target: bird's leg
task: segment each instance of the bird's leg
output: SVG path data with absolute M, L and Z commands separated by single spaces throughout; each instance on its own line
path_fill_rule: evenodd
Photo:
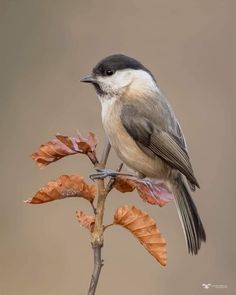
M 169 188 L 167 183 L 164 182 L 166 181 L 156 179 L 144 178 L 145 179 L 141 179 L 137 180 L 137 182 L 142 184 L 147 188 L 150 193 L 152 198 L 156 200 L 161 200 L 167 202 L 174 199 L 173 193 L 172 192 Z M 144 191 L 143 191 L 144 193 L 146 192 Z
M 133 175 L 127 173 L 123 173 L 121 172 L 115 171 L 108 169 L 96 169 L 97 173 L 93 174 L 92 174 L 89 176 L 92 181 L 94 181 L 100 179 L 105 179 L 106 177 L 110 177 L 115 178 L 117 176 L 126 176 L 133 177 Z
M 152 182 L 149 178 L 143 177 L 145 178 L 138 179 L 137 182 L 143 184 L 151 194 L 152 197 L 155 198 L 155 187 L 154 187 Z
M 150 179 L 145 176 L 147 175 L 145 175 L 140 172 L 136 172 L 137 182 L 143 184 L 150 192 L 153 198 L 155 197 L 154 191 L 153 184 Z

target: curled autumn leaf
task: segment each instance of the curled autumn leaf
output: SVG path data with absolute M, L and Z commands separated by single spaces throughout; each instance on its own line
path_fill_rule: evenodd
M 114 186 L 117 190 L 123 193 L 127 192 L 131 192 L 136 189 L 137 190 L 140 197 L 146 202 L 147 202 L 152 205 L 158 205 L 161 207 L 172 200 L 173 200 L 173 197 L 172 192 L 169 191 L 166 185 L 162 182 L 157 180 L 153 180 L 146 178 L 141 180 L 134 177 L 131 178 L 126 176 L 118 176 L 115 181 Z
M 79 221 L 80 225 L 87 229 L 92 233 L 94 229 L 95 223 L 95 218 L 91 216 L 84 213 L 83 211 L 77 210 L 76 212 L 78 223 Z
M 61 135 L 56 135 L 56 138 L 40 146 L 39 150 L 32 154 L 32 159 L 37 163 L 40 168 L 42 168 L 66 156 L 80 153 L 82 154 L 86 154 L 95 165 L 97 162 L 97 160 L 95 151 L 97 143 L 96 137 L 91 131 L 86 139 L 79 134 L 76 135 L 78 136 L 72 137 Z
M 129 230 L 138 240 L 146 249 L 152 256 L 154 256 L 161 265 L 165 266 L 167 258 L 166 251 L 166 242 L 157 227 L 155 221 L 145 212 L 133 206 L 125 205 L 118 208 L 115 213 L 114 218 L 114 223 L 122 226 Z
M 65 198 L 74 197 L 81 197 L 86 199 L 91 202 L 95 199 L 96 189 L 95 185 L 89 185 L 85 182 L 83 177 L 78 175 L 61 175 L 57 180 L 49 182 L 36 193 L 33 198 L 25 201 L 26 203 L 35 204 L 39 204 Z

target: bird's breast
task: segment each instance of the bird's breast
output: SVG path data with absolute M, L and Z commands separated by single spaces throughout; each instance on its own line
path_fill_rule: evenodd
M 121 116 L 122 104 L 118 99 L 112 98 L 108 101 L 102 102 L 102 120 L 105 131 L 108 137 L 111 144 L 121 161 L 125 163 L 129 167 L 133 170 L 143 174 L 148 177 L 157 178 L 163 178 L 165 174 L 165 166 L 162 160 L 158 157 L 152 158 L 143 152 L 138 146 L 134 140 L 128 133 L 124 127 L 121 120 Z

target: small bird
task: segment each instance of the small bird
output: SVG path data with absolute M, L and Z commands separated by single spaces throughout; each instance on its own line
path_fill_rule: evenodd
M 92 83 L 95 88 L 98 97 L 101 103 L 102 109 L 101 113 L 103 126 L 111 145 L 122 162 L 136 173 L 139 178 L 146 178 L 161 180 L 172 193 L 174 196 L 175 202 L 179 216 L 184 232 L 189 253 L 197 254 L 201 246 L 201 242 L 206 240 L 206 236 L 204 228 L 195 205 L 190 194 L 189 190 L 194 191 L 199 185 L 193 171 L 188 153 L 185 139 L 179 123 L 169 103 L 165 97 L 161 92 L 153 75 L 147 68 L 136 59 L 120 54 L 115 54 L 102 59 L 93 69 L 92 74 L 86 76 L 81 79 L 81 82 Z M 189 188 L 188 187 L 184 178 L 186 178 Z

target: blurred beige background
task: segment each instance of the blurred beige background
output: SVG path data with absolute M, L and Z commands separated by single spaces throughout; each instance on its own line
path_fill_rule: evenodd
M 144 1 L 74 0 L 63 1 L 15 0 L 0 0 L 0 50 L 1 156 L 0 257 L 0 295 L 39 295 L 86 294 L 93 263 L 89 234 L 76 223 L 75 212 L 77 208 L 90 212 L 90 206 L 83 200 L 64 200 L 36 206 L 25 205 L 22 201 L 31 196 L 50 179 L 54 179 L 61 174 L 81 173 L 87 176 L 94 171 L 84 156 L 67 158 L 40 171 L 30 158 L 30 154 L 58 132 L 73 135 L 78 129 L 84 134 L 91 130 L 100 138 L 99 152 L 104 138 L 100 117 L 100 106 L 93 89 L 78 82 L 81 76 L 88 73 L 98 60 L 111 53 L 125 53 L 142 61 L 156 76 L 160 87 L 170 100 L 181 123 L 187 139 L 194 168 L 202 188 L 194 196 L 207 231 L 207 244 L 203 246 L 198 256 L 194 257 L 187 254 L 184 238 L 173 203 L 163 208 L 153 207 L 142 202 L 135 193 L 124 196 L 114 191 L 107 201 L 106 222 L 110 221 L 115 208 L 123 204 L 133 204 L 149 212 L 156 220 L 168 243 L 168 264 L 166 268 L 161 267 L 137 242 L 130 234 L 120 227 L 115 227 L 106 232 L 103 253 L 105 264 L 96 294 L 130 295 L 185 294 L 235 294 L 235 177 L 235 65 L 236 40 L 235 1 L 219 0 Z M 217 290 L 212 287 L 208 290 L 202 289 L 202 283 L 228 285 L 226 289 Z M 119 162 L 113 153 L 109 162 L 114 169 Z

